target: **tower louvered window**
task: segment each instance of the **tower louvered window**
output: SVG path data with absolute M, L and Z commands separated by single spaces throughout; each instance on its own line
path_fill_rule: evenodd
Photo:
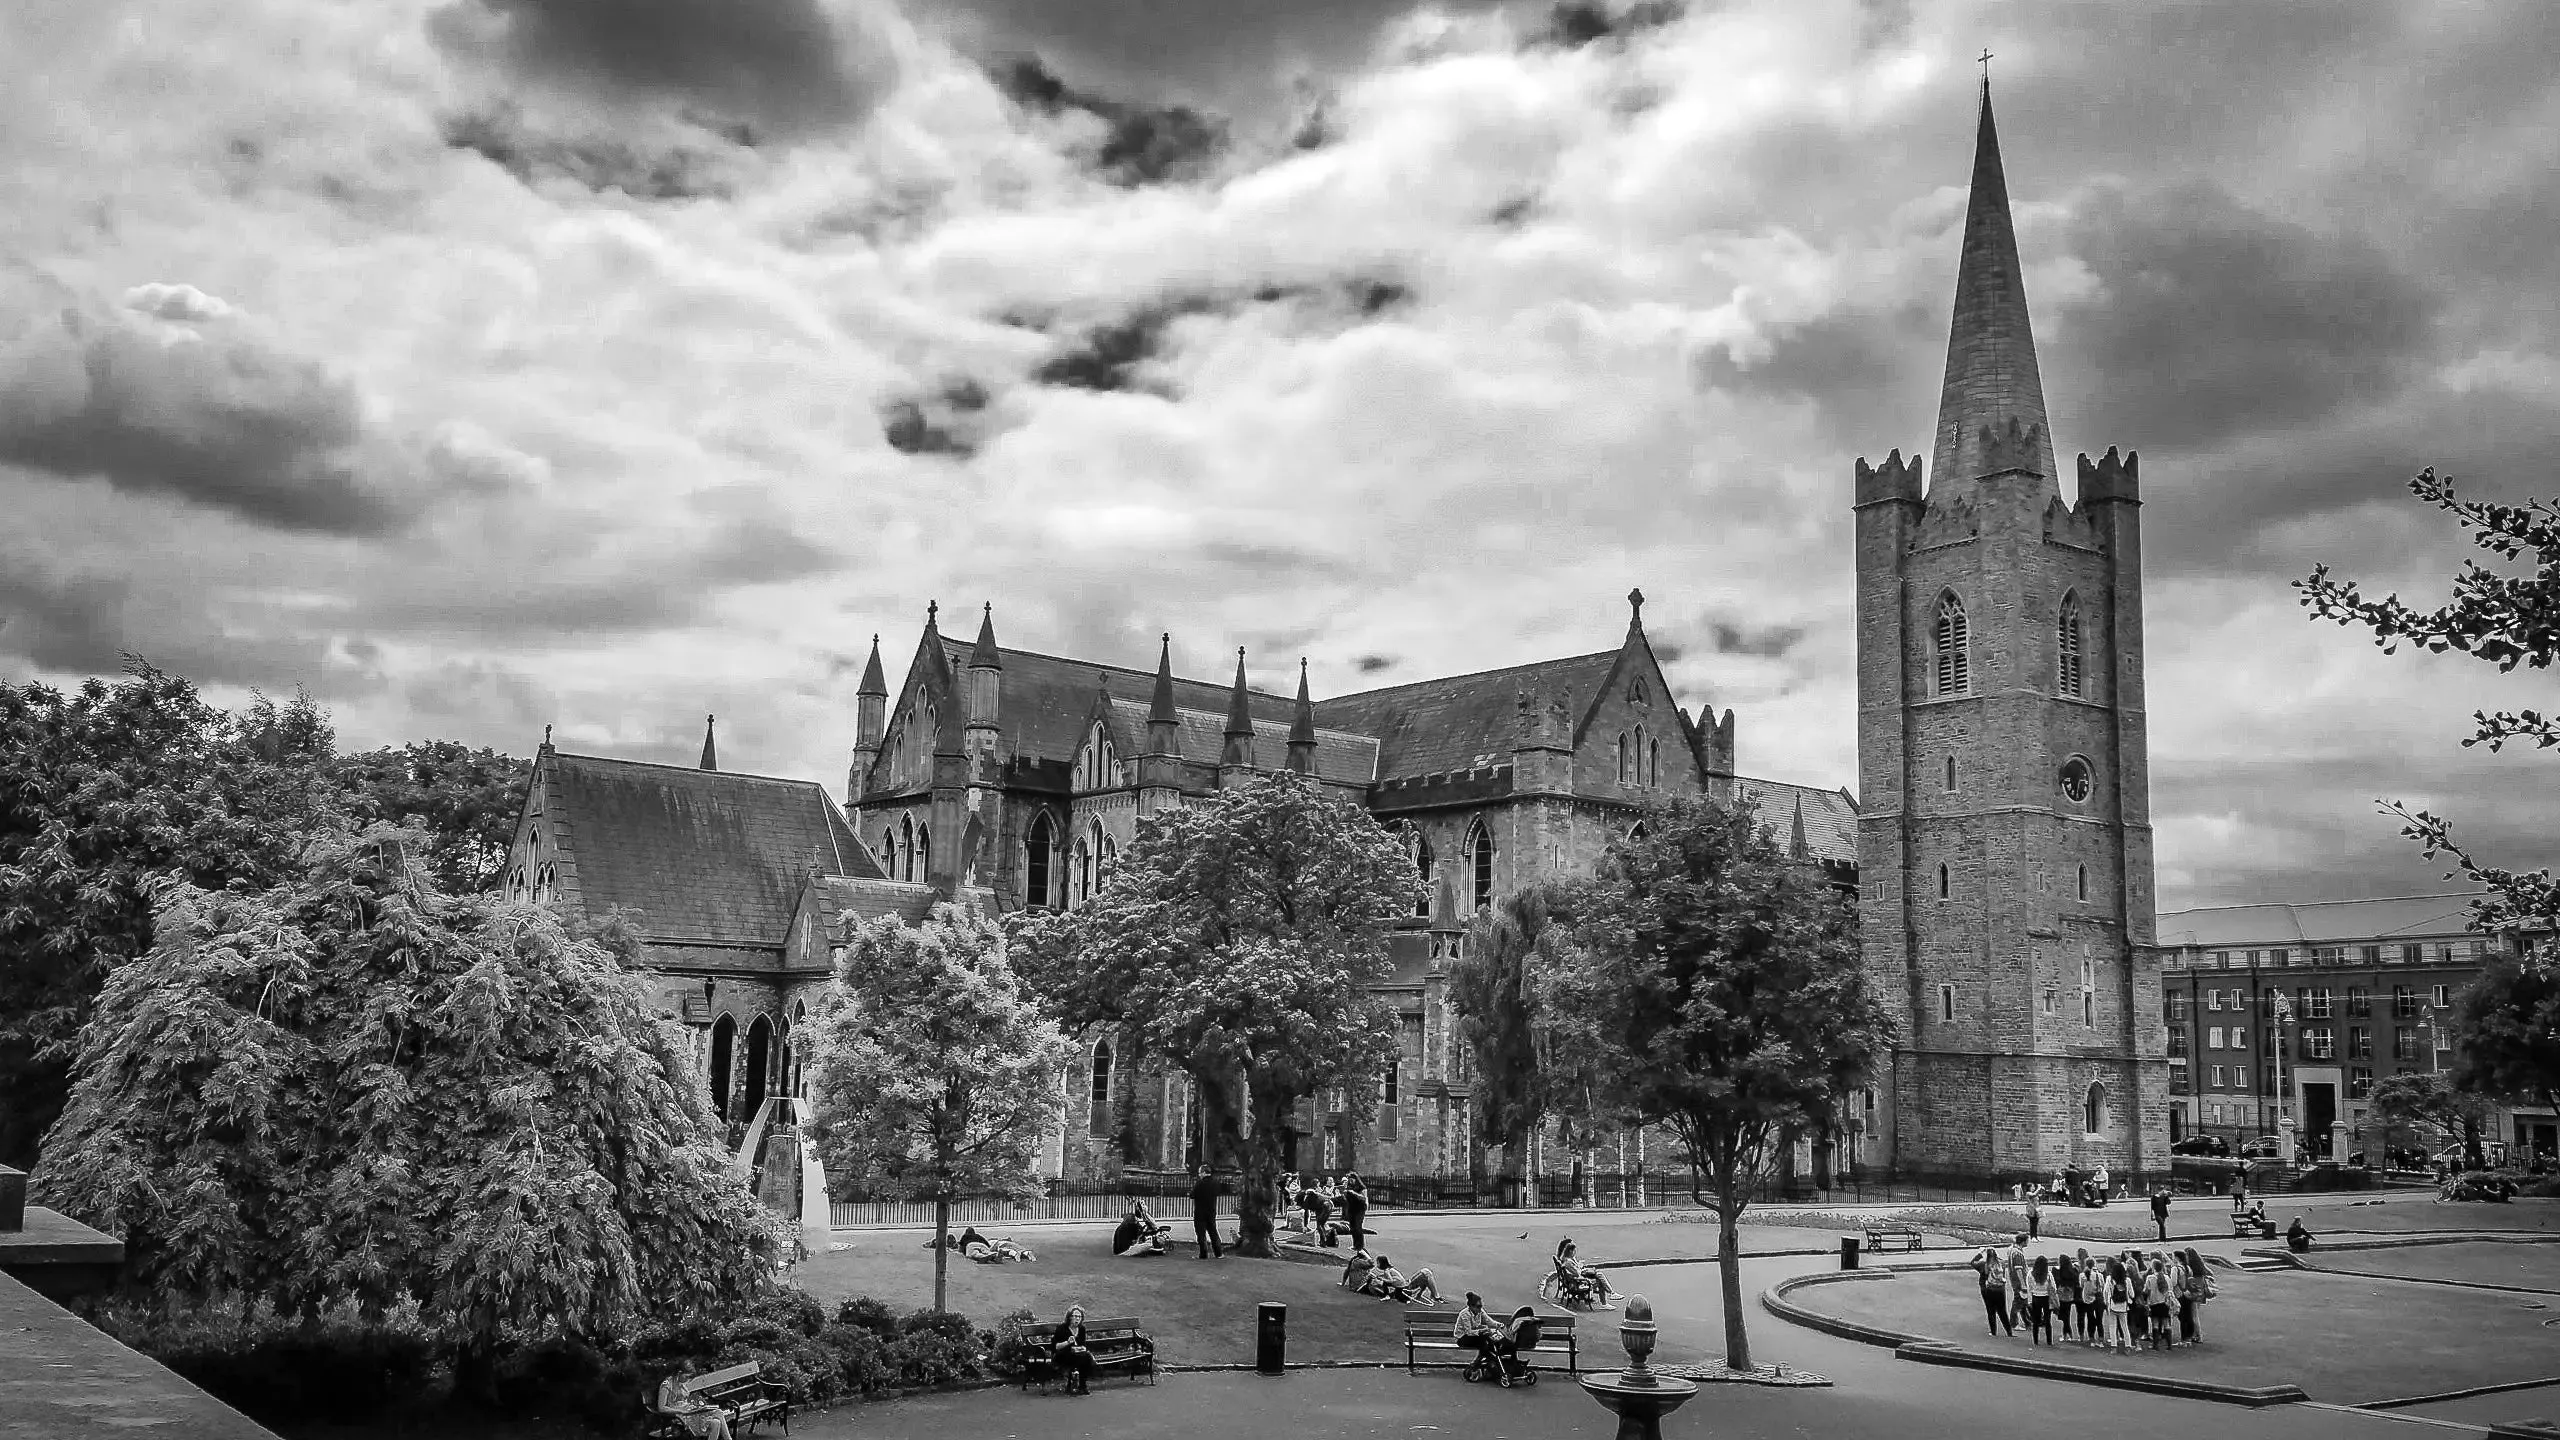
M 1964 607 L 1952 593 L 1941 597 L 1937 612 L 1935 637 L 1936 653 L 1936 693 L 1940 695 L 1957 695 L 1969 692 L 1969 629 Z
M 2084 695 L 2082 630 L 2079 603 L 2075 591 L 2064 595 L 2057 618 L 2057 688 L 2062 695 L 2076 698 Z

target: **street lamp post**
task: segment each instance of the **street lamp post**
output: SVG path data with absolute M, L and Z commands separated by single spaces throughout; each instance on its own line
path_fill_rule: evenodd
M 2292 1119 L 2291 1095 L 2286 1083 L 2287 1030 L 2294 1019 L 2288 997 L 2280 989 L 2273 992 L 2272 1021 L 2276 1085 L 2278 1159 L 2289 1170 L 2297 1161 L 2296 1143 Z

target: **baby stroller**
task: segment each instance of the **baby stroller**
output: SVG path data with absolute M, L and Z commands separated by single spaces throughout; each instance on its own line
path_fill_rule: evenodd
M 1524 1306 L 1515 1312 L 1502 1334 L 1494 1338 L 1465 1373 L 1464 1379 L 1474 1381 L 1488 1375 L 1502 1388 L 1524 1385 L 1535 1386 L 1538 1372 L 1519 1357 L 1522 1351 L 1534 1351 L 1542 1340 L 1542 1321 L 1530 1307 Z

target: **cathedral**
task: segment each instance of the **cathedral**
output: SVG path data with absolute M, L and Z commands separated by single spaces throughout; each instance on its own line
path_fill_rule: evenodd
M 1844 1118 L 1845 1163 L 1907 1175 L 2023 1176 L 2077 1163 L 2164 1170 L 2166 1066 L 2156 970 L 2147 967 L 2152 900 L 2143 709 L 2138 497 L 2132 456 L 2080 461 L 2076 504 L 2060 497 L 1986 84 L 1929 486 L 1917 459 L 1856 468 L 1856 568 L 1860 794 L 1742 776 L 1734 712 L 1680 705 L 1647 638 L 1636 591 L 1618 644 L 1584 654 L 1316 699 L 1302 661 L 1293 694 L 1254 688 L 1241 650 L 1230 681 L 1176 676 L 1169 634 L 1149 668 L 1005 647 L 987 604 L 969 640 L 945 632 L 932 605 L 893 692 L 875 639 L 855 696 L 850 764 L 840 797 L 817 782 L 722 771 L 708 722 L 698 767 L 538 751 L 506 875 L 513 895 L 634 919 L 666 1013 L 689 1028 L 712 1105 L 740 1132 L 767 1098 L 803 1094 L 804 1024 L 849 922 L 888 913 L 916 920 L 943 897 L 1001 912 L 1085 904 L 1147 816 L 1275 771 L 1293 772 L 1366 809 L 1402 841 L 1414 867 L 1414 910 L 1395 931 L 1383 997 L 1399 1018 L 1399 1059 L 1375 1080 L 1375 1118 L 1355 1125 L 1341 1090 L 1303 1102 L 1282 1141 L 1292 1168 L 1462 1182 L 1482 1169 L 1465 1048 L 1453 1035 L 1446 983 L 1469 917 L 1532 882 L 1583 875 L 1662 798 L 1701 795 L 1749 807 L 1790 851 L 1859 895 L 1864 963 L 1897 1020 L 1897 1044 Z M 1199 1118 L 1180 1073 L 1106 1031 L 1082 1037 L 1044 1170 L 1077 1186 L 1199 1159 Z M 1633 1134 L 1591 1169 L 1672 1171 Z

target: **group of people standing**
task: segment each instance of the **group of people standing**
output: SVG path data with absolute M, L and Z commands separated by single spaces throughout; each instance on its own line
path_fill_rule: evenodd
M 1368 1232 L 1366 1222 L 1369 1200 L 1366 1186 L 1357 1172 L 1346 1172 L 1338 1179 L 1328 1174 L 1303 1183 L 1294 1171 L 1281 1177 L 1280 1212 L 1316 1238 L 1318 1244 L 1331 1249 L 1346 1234 L 1354 1250 L 1365 1249 Z
M 2201 1343 L 2200 1314 L 2219 1289 L 2197 1249 L 2143 1251 L 2127 1249 L 2112 1257 L 2093 1257 L 2086 1246 L 2063 1256 L 2028 1256 L 2023 1233 L 2006 1251 L 1987 1246 L 1973 1260 L 1991 1334 L 2014 1336 L 2021 1324 L 2028 1328 L 2030 1343 L 2059 1344 L 2058 1337 L 2108 1350 L 2166 1349 Z

